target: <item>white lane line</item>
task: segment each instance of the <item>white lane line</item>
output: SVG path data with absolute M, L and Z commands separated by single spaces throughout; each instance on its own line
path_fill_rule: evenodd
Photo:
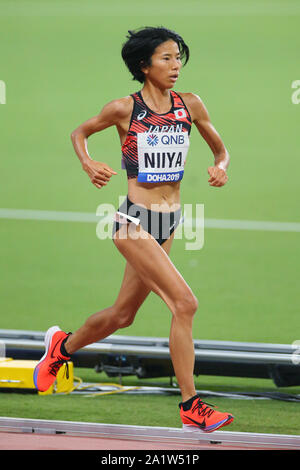
M 72 222 L 97 222 L 102 218 L 94 213 L 75 212 L 59 211 L 37 210 L 17 209 L 10 209 L 0 208 L 0 218 L 5 219 L 35 220 L 53 221 Z
M 51 221 L 71 222 L 92 223 L 96 223 L 100 221 L 102 217 L 92 213 L 81 212 L 59 211 L 36 210 L 18 209 L 12 209 L 0 208 L 0 219 L 28 220 Z M 205 228 L 216 229 L 248 230 L 282 232 L 300 232 L 300 223 L 296 222 L 284 222 L 262 221 L 242 220 L 220 219 L 213 219 L 205 218 Z M 196 225 L 196 219 L 185 219 L 185 223 L 189 225 Z
M 205 219 L 205 228 L 235 229 L 236 230 L 258 230 L 263 231 L 286 232 L 300 232 L 300 223 L 294 222 L 283 222 L 261 221 L 241 220 L 219 219 Z

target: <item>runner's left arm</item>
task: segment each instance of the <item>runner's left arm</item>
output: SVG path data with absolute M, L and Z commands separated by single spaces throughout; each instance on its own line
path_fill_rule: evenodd
M 213 166 L 208 167 L 208 172 L 210 176 L 208 181 L 211 186 L 219 187 L 224 186 L 228 180 L 227 171 L 228 165 L 229 167 L 230 158 L 229 154 L 220 136 L 212 124 L 207 110 L 202 100 L 196 95 L 189 92 L 185 98 L 186 104 L 188 105 L 193 123 L 195 124 L 198 130 L 213 152 L 215 162 Z

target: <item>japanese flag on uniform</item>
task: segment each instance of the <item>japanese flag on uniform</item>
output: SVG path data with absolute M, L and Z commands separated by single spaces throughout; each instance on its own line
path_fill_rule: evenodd
M 178 109 L 174 111 L 175 118 L 178 119 L 183 119 L 188 116 L 187 115 L 186 112 L 184 108 L 180 109 Z

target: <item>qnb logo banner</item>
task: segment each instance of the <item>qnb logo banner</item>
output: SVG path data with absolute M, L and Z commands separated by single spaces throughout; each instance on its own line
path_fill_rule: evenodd
M 178 181 L 182 179 L 184 171 L 184 167 L 189 146 L 189 136 L 187 132 L 161 132 L 159 133 L 139 133 L 137 136 L 137 142 L 139 169 L 138 178 L 138 182 L 148 182 L 152 183 L 159 182 Z

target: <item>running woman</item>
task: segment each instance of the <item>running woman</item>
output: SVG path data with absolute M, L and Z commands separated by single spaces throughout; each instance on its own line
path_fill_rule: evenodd
M 229 164 L 229 155 L 219 135 L 212 124 L 205 106 L 199 97 L 192 93 L 180 93 L 172 90 L 177 80 L 182 67 L 189 59 L 189 48 L 179 34 L 165 28 L 146 27 L 136 31 L 130 31 L 122 50 L 122 57 L 134 79 L 143 85 L 141 90 L 129 96 L 114 100 L 105 105 L 99 114 L 80 125 L 71 135 L 74 148 L 84 170 L 97 188 L 102 190 L 117 173 L 109 164 L 93 160 L 88 153 L 87 142 L 88 137 L 111 126 L 116 126 L 122 147 L 122 167 L 126 169 L 128 182 L 128 196 L 115 215 L 112 238 L 115 245 L 127 261 L 123 281 L 114 304 L 90 316 L 75 333 L 66 333 L 56 326 L 47 331 L 45 339 L 46 351 L 34 370 L 34 382 L 38 390 L 45 391 L 54 383 L 59 368 L 70 359 L 72 354 L 85 346 L 109 336 L 119 329 L 131 325 L 139 309 L 151 291 L 157 294 L 166 304 L 172 314 L 169 342 L 170 353 L 174 370 L 181 392 L 180 415 L 184 428 L 211 432 L 234 421 L 231 414 L 217 411 L 201 400 L 196 391 L 194 381 L 194 349 L 192 333 L 193 319 L 198 307 L 198 301 L 191 289 L 169 258 L 175 230 L 181 219 L 180 190 L 189 143 L 190 130 L 193 123 L 210 147 L 214 157 L 214 164 L 208 168 L 210 186 L 221 187 L 228 181 L 226 170 Z

